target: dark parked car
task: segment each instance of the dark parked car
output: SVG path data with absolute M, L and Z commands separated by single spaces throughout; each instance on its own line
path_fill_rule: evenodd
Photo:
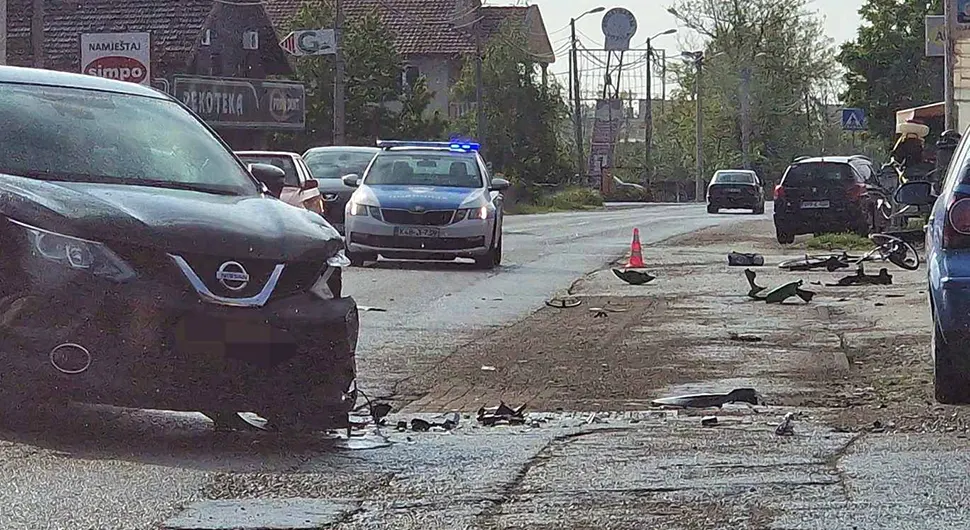
M 761 180 L 753 170 L 733 170 L 720 170 L 715 173 L 710 182 L 707 189 L 708 213 L 718 213 L 720 209 L 750 209 L 756 214 L 763 214 L 765 206 L 764 190 Z
M 348 174 L 363 175 L 368 165 L 380 149 L 373 147 L 343 146 L 314 147 L 306 151 L 303 156 L 314 178 L 318 181 L 320 191 L 325 201 L 325 217 L 342 235 L 344 231 L 346 205 L 355 189 L 345 185 L 341 179 Z
M 272 195 L 281 192 L 284 175 L 280 168 L 254 163 L 249 171 L 211 129 L 173 98 L 144 86 L 91 76 L 0 66 L 0 249 L 0 353 L 4 368 L 0 386 L 0 404 L 52 398 L 144 408 L 203 412 L 221 426 L 240 421 L 237 411 L 254 411 L 281 429 L 332 429 L 348 427 L 348 415 L 354 400 L 358 313 L 354 300 L 341 292 L 341 269 L 349 264 L 342 239 L 320 215 L 290 206 Z
M 876 218 L 876 201 L 869 193 L 869 184 L 875 173 L 870 159 L 859 156 L 834 156 L 798 159 L 790 165 L 774 192 L 774 222 L 778 241 L 783 244 L 792 243 L 796 235 L 832 232 L 854 232 L 864 236 L 870 233 Z

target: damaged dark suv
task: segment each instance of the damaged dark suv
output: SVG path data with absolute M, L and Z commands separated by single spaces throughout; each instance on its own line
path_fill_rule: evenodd
M 4 368 L 0 385 L 0 407 L 44 397 L 132 407 L 203 412 L 221 426 L 239 419 L 238 412 L 255 412 L 280 429 L 319 430 L 346 428 L 355 393 L 355 351 L 358 334 L 358 314 L 355 301 L 341 293 L 341 269 L 348 265 L 341 236 L 317 214 L 292 207 L 272 196 L 282 190 L 282 172 L 271 166 L 245 166 L 211 129 L 173 98 L 139 85 L 87 76 L 0 66 L 0 332 L 0 354 Z

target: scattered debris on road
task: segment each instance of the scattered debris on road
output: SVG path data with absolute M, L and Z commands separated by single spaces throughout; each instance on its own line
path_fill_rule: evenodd
M 888 273 L 888 269 L 882 268 L 878 275 L 866 275 L 863 267 L 861 263 L 857 270 L 856 274 L 844 277 L 836 283 L 826 285 L 832 287 L 839 287 L 861 285 L 892 285 L 893 281 L 893 276 Z
M 718 418 L 715 416 L 709 416 L 702 418 L 701 425 L 705 427 L 712 427 L 718 425 Z
M 495 372 L 497 369 L 493 366 L 483 365 L 481 368 L 482 371 L 489 372 Z
M 363 306 L 358 306 L 358 311 L 363 312 L 387 312 L 387 309 L 375 307 Z
M 502 401 L 498 407 L 490 408 L 483 407 L 479 409 L 477 418 L 478 422 L 485 426 L 494 426 L 501 423 L 505 423 L 511 425 L 519 425 L 524 424 L 526 420 L 523 413 L 526 407 L 526 403 L 513 410 Z
M 371 418 L 376 425 L 384 425 L 386 416 L 391 412 L 393 407 L 389 404 L 380 402 L 372 404 L 369 406 Z
M 774 434 L 781 436 L 793 436 L 794 432 L 793 423 L 796 417 L 796 413 L 790 412 L 785 415 L 784 419 L 777 427 Z
M 792 297 L 796 296 L 808 304 L 815 296 L 814 292 L 801 289 L 803 282 L 802 280 L 793 281 L 780 286 L 766 292 L 767 288 L 760 286 L 756 283 L 756 273 L 750 269 L 745 269 L 745 275 L 749 285 L 748 297 L 771 304 L 780 304 Z
M 732 251 L 732 252 L 728 254 L 728 266 L 763 266 L 765 262 L 764 258 L 762 255 L 755 253 L 740 253 Z
M 631 285 L 643 285 L 652 281 L 657 278 L 644 270 L 627 269 L 623 270 L 614 268 L 612 271 L 616 277 Z
M 621 313 L 627 311 L 624 309 L 603 308 L 599 307 L 594 307 L 589 309 L 590 312 L 594 313 L 594 318 L 602 318 L 607 317 L 609 313 Z
M 577 307 L 582 304 L 582 300 L 578 298 L 572 297 L 566 297 L 558 298 L 558 297 L 546 301 L 545 303 L 547 306 L 561 309 Z
M 413 418 L 410 423 L 410 429 L 414 432 L 429 432 L 433 429 L 437 429 L 441 431 L 452 431 L 458 427 L 460 419 L 460 415 L 456 412 L 441 422 L 434 422 L 418 418 Z M 408 430 L 408 423 L 402 420 L 397 423 L 397 430 L 402 432 Z
M 744 388 L 740 389 L 736 389 L 726 394 L 698 394 L 656 399 L 651 402 L 655 405 L 682 408 L 720 408 L 729 403 L 745 403 L 749 405 L 762 405 L 764 402 L 760 395 L 756 390 L 749 388 Z
M 734 341 L 743 342 L 762 342 L 763 338 L 759 336 L 752 334 L 740 334 L 736 332 L 730 332 L 729 335 L 730 340 Z

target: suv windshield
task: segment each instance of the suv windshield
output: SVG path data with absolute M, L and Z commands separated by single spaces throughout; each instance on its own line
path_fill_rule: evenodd
M 45 180 L 111 183 L 189 189 L 221 194 L 244 195 L 260 193 L 256 183 L 217 138 L 190 114 L 171 101 L 139 96 L 70 88 L 9 84 L 0 84 L 0 172 Z
M 394 153 L 394 152 L 380 154 L 363 181 L 369 185 L 416 185 L 467 188 L 476 188 L 482 186 L 482 180 L 475 154 L 431 152 Z
M 355 150 L 323 149 L 325 150 L 310 150 L 303 156 L 315 179 L 338 179 L 349 174 L 362 175 L 376 152 Z
M 717 173 L 715 176 L 715 183 L 746 183 L 751 184 L 755 183 L 755 178 L 753 174 L 741 172 L 727 172 L 723 173 Z
M 250 164 L 258 163 L 272 165 L 283 170 L 285 174 L 284 185 L 290 187 L 300 187 L 297 169 L 292 157 L 286 156 L 269 155 L 239 154 L 236 155 L 245 163 Z
M 851 168 L 848 164 L 832 162 L 819 162 L 815 163 L 803 163 L 791 166 L 788 170 L 784 180 L 784 186 L 795 187 L 816 184 L 833 183 L 844 182 L 853 178 Z

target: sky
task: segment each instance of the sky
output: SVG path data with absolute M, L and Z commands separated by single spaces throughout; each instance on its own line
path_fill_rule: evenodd
M 604 0 L 531 0 L 531 4 L 539 5 L 554 50 L 568 43 L 568 26 L 570 18 L 578 16 L 588 10 L 601 6 L 606 8 L 621 7 L 628 9 L 635 15 L 639 26 L 630 47 L 640 48 L 646 39 L 656 34 L 677 26 L 677 21 L 665 10 L 674 3 L 670 0 L 630 0 L 611 2 Z M 856 35 L 860 20 L 858 11 L 864 0 L 814 0 L 814 7 L 824 18 L 827 35 L 837 44 L 853 39 Z M 585 16 L 577 22 L 577 30 L 595 40 L 596 47 L 602 47 L 603 35 L 600 25 L 603 13 Z M 676 34 L 660 37 L 654 41 L 655 48 L 661 48 L 681 50 L 681 35 Z M 557 54 L 557 62 L 550 67 L 552 72 L 565 72 L 569 69 L 566 54 Z M 511 0 L 486 0 L 484 5 L 507 5 L 515 3 Z M 590 39 L 579 36 L 590 47 Z M 526 5 L 525 1 L 519 0 L 518 5 Z

